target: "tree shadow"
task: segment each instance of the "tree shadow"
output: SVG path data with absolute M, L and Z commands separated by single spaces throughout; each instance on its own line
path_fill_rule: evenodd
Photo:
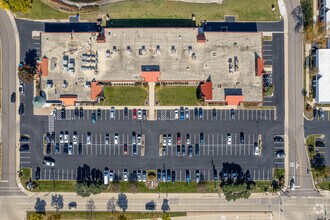
M 51 202 L 51 206 L 55 208 L 57 212 L 59 209 L 63 209 L 64 205 L 63 200 L 63 196 L 59 194 L 54 194 L 56 195 L 52 195 Z
M 118 195 L 117 204 L 119 208 L 123 210 L 124 213 L 127 210 L 128 206 L 128 200 L 126 194 L 121 193 L 119 194 Z
M 163 198 L 163 202 L 161 208 L 162 211 L 165 212 L 170 210 L 169 201 L 169 200 L 165 198 L 164 200 Z
M 35 49 L 29 49 L 27 52 L 26 50 L 24 62 L 31 67 L 35 67 L 36 66 L 37 50 Z
M 37 213 L 45 214 L 45 210 L 46 204 L 45 200 L 43 200 L 37 197 L 36 200 L 35 206 L 34 207 Z
M 301 6 L 300 5 L 293 9 L 292 13 L 291 11 L 291 16 L 293 16 L 295 21 L 296 22 L 295 27 L 294 29 L 296 33 L 297 33 L 302 31 L 303 23 L 304 25 L 303 20 L 303 15 Z
M 106 27 L 196 27 L 196 22 L 191 19 L 111 19 L 106 22 Z
M 81 182 L 90 181 L 91 179 L 91 175 L 90 166 L 89 166 L 85 164 L 81 167 L 81 166 L 78 167 L 77 172 L 77 182 Z

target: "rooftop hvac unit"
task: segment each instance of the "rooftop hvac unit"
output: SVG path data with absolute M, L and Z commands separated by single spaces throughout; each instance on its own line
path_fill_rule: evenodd
M 172 46 L 171 49 L 171 53 L 173 54 L 177 53 L 176 52 L 175 46 Z

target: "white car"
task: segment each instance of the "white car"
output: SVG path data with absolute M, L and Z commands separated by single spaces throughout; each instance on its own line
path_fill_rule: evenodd
M 73 155 L 73 146 L 71 142 L 68 147 L 68 155 Z
M 73 134 L 73 144 L 77 144 L 77 133 L 76 130 Z
M 114 174 L 112 170 L 110 170 L 109 173 L 109 181 L 112 182 L 113 182 L 114 178 Z
M 231 134 L 228 133 L 227 136 L 227 145 L 231 145 L 232 143 L 232 139 Z
M 89 146 L 91 143 L 91 134 L 88 132 L 87 135 L 86 142 Z
M 255 156 L 259 156 L 259 147 L 256 141 L 254 144 L 254 154 Z
M 124 181 L 128 181 L 128 174 L 126 168 L 123 173 L 123 179 Z
M 110 112 L 110 117 L 111 119 L 115 119 L 115 108 L 113 107 L 111 107 Z
M 64 135 L 63 131 L 61 131 L 59 137 L 59 139 L 60 143 L 64 143 Z
M 43 163 L 48 166 L 55 166 L 55 163 L 51 161 L 47 160 L 44 160 Z
M 172 142 L 172 138 L 170 133 L 168 136 L 167 143 L 168 146 L 171 146 Z
M 146 172 L 147 171 L 143 170 L 142 175 L 142 181 L 145 182 L 146 182 Z
M 109 144 L 109 134 L 106 134 L 105 137 L 105 144 Z
M 68 131 L 65 131 L 64 138 L 64 142 L 67 143 L 69 142 L 69 135 Z
M 138 170 L 137 173 L 137 178 L 138 182 L 141 182 L 142 181 L 141 174 L 141 170 Z
M 119 139 L 118 134 L 115 134 L 114 139 L 114 144 L 117 145 L 118 145 L 119 141 Z
M 190 145 L 190 135 L 188 133 L 186 136 L 186 145 Z
M 24 94 L 24 86 L 22 81 L 20 81 L 19 89 L 19 93 L 22 94 Z
M 141 141 L 142 139 L 140 134 L 138 134 L 137 139 L 137 145 L 141 145 Z
M 175 112 L 175 119 L 179 119 L 179 113 L 178 109 L 175 109 L 174 114 Z
M 142 120 L 142 110 L 140 109 L 139 108 L 137 112 L 138 118 L 138 120 Z
M 167 144 L 167 137 L 164 133 L 163 138 L 163 146 L 166 146 Z
M 189 109 L 187 108 L 185 108 L 185 118 L 189 118 Z

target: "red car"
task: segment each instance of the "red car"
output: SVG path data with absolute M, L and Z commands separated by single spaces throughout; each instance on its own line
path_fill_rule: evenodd
M 137 110 L 135 109 L 133 109 L 133 119 L 136 120 L 137 118 Z
M 181 136 L 179 132 L 177 134 L 177 145 L 181 145 Z
M 127 144 L 124 144 L 124 155 L 128 155 Z

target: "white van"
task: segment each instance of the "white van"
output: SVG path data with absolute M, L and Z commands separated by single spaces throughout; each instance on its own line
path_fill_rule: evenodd
M 109 172 L 107 168 L 104 170 L 104 184 L 107 185 L 108 185 L 109 181 Z

